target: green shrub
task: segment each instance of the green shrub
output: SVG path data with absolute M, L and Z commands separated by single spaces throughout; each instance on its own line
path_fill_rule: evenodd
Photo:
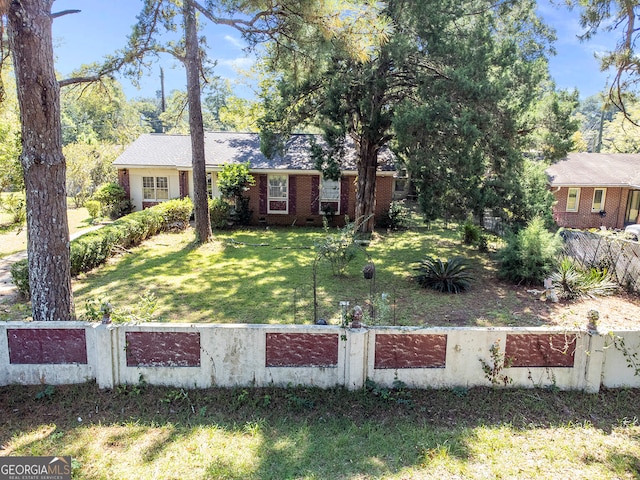
M 19 292 L 22 296 L 23 295 L 28 301 L 30 297 L 30 292 L 28 272 L 28 259 L 24 259 L 16 262 L 11 266 L 11 273 L 13 281 Z
M 137 245 L 148 238 L 162 231 L 172 231 L 181 226 L 185 228 L 188 224 L 193 206 L 191 200 L 187 198 L 180 200 L 171 200 L 142 211 L 132 213 L 98 230 L 85 234 L 71 242 L 70 249 L 70 268 L 72 276 L 88 271 L 104 263 L 119 248 L 127 248 Z M 29 292 L 28 276 L 23 275 L 23 271 L 17 271 L 15 275 L 12 268 L 12 274 L 14 282 L 21 292 Z
M 26 219 L 26 203 L 24 194 L 11 193 L 0 199 L 0 208 L 11 215 L 11 225 L 21 225 L 25 223 Z
M 215 198 L 209 200 L 209 211 L 211 223 L 212 228 L 217 229 L 222 229 L 227 227 L 229 219 L 229 215 L 230 207 L 229 203 L 225 200 L 221 198 Z
M 85 207 L 87 208 L 89 215 L 92 220 L 102 217 L 102 206 L 100 202 L 96 200 L 90 200 L 85 202 Z
M 528 223 L 527 227 L 521 230 L 516 234 L 510 234 L 507 238 L 507 245 L 498 252 L 499 268 L 499 277 L 516 283 L 539 284 L 553 271 L 557 264 L 557 257 L 562 247 L 562 242 L 559 236 L 548 231 L 545 227 L 543 219 L 536 217 Z
M 440 292 L 455 293 L 459 293 L 466 290 L 470 287 L 470 282 L 473 278 L 470 272 L 468 263 L 462 257 L 454 257 L 443 262 L 442 260 L 428 257 L 415 269 L 419 272 L 414 278 L 422 287 L 431 288 Z
M 193 203 L 187 196 L 186 198 L 167 201 L 162 203 L 157 206 L 162 215 L 164 224 L 163 224 L 162 229 L 166 231 L 178 231 L 183 230 L 188 227 L 191 216 L 193 212 Z
M 463 243 L 467 245 L 477 245 L 482 237 L 482 229 L 471 220 L 469 219 L 462 224 L 462 231 Z
M 407 228 L 410 224 L 411 216 L 411 212 L 403 200 L 391 202 L 388 212 L 382 222 L 383 227 L 395 230 Z
M 561 261 L 557 271 L 551 275 L 553 285 L 556 290 L 558 297 L 570 300 L 581 298 L 593 298 L 599 296 L 611 295 L 618 289 L 618 285 L 611 281 L 610 277 L 607 270 L 598 270 L 594 268 L 587 269 L 583 269 L 578 266 L 573 259 L 566 257 Z
M 321 243 L 316 244 L 317 253 L 320 257 L 328 260 L 331 266 L 334 277 L 343 275 L 348 264 L 355 258 L 360 247 L 356 242 L 356 236 L 357 224 L 347 221 L 346 225 L 337 231 L 337 233 L 328 233 L 329 229 L 325 219 L 325 230 L 327 234 Z
M 133 206 L 128 198 L 125 190 L 118 184 L 114 182 L 101 185 L 93 195 L 91 199 L 98 201 L 103 207 L 103 213 L 105 213 L 112 219 L 116 219 L 128 214 L 132 211 Z

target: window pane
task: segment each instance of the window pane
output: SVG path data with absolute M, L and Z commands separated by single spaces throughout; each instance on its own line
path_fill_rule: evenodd
M 594 192 L 594 197 L 593 201 L 592 210 L 597 211 L 602 211 L 604 208 L 604 189 L 595 189 Z
M 155 200 L 155 196 L 154 179 L 153 177 L 143 177 L 143 200 Z
M 321 184 L 322 185 L 321 192 L 321 201 L 339 201 L 339 193 L 340 189 L 339 182 L 334 180 L 328 180 L 322 179 Z
M 165 200 L 169 198 L 168 189 L 168 177 L 156 177 L 156 200 Z
M 268 194 L 269 198 L 286 198 L 287 194 L 287 176 L 269 176 L 269 190 Z
M 571 188 L 568 190 L 568 194 L 566 210 L 569 211 L 577 211 L 578 203 L 578 201 L 579 189 L 575 188 Z

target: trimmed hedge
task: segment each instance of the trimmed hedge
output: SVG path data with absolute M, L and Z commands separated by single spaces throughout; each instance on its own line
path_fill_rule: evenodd
M 176 231 L 183 230 L 188 226 L 193 207 L 192 201 L 188 198 L 167 201 L 150 208 L 129 214 L 98 230 L 86 234 L 72 241 L 70 247 L 70 267 L 72 276 L 88 271 L 104 263 L 113 253 L 116 248 L 128 248 L 139 244 L 143 241 L 163 231 Z M 28 298 L 29 294 L 28 278 L 26 274 L 28 267 L 28 260 L 22 260 L 15 263 L 12 269 L 12 276 L 15 284 L 20 292 Z

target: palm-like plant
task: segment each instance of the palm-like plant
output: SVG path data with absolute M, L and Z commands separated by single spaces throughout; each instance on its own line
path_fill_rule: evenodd
M 579 268 L 572 259 L 565 257 L 561 261 L 557 271 L 551 275 L 552 282 L 557 291 L 559 297 L 571 300 L 579 298 L 593 298 L 599 296 L 611 295 L 618 289 L 618 285 L 612 281 L 607 270 L 598 270 L 594 268 L 586 270 Z
M 473 278 L 469 270 L 469 266 L 463 257 L 454 257 L 445 261 L 428 257 L 426 257 L 415 270 L 419 272 L 414 278 L 422 287 L 431 288 L 440 292 L 455 293 L 459 293 L 470 288 L 470 282 Z

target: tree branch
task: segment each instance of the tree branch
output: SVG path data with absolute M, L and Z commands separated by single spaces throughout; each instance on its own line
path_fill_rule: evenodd
M 75 10 L 66 10 L 54 13 L 51 13 L 50 16 L 53 20 L 54 19 L 61 17 L 65 15 L 79 13 L 82 11 L 77 9 Z

